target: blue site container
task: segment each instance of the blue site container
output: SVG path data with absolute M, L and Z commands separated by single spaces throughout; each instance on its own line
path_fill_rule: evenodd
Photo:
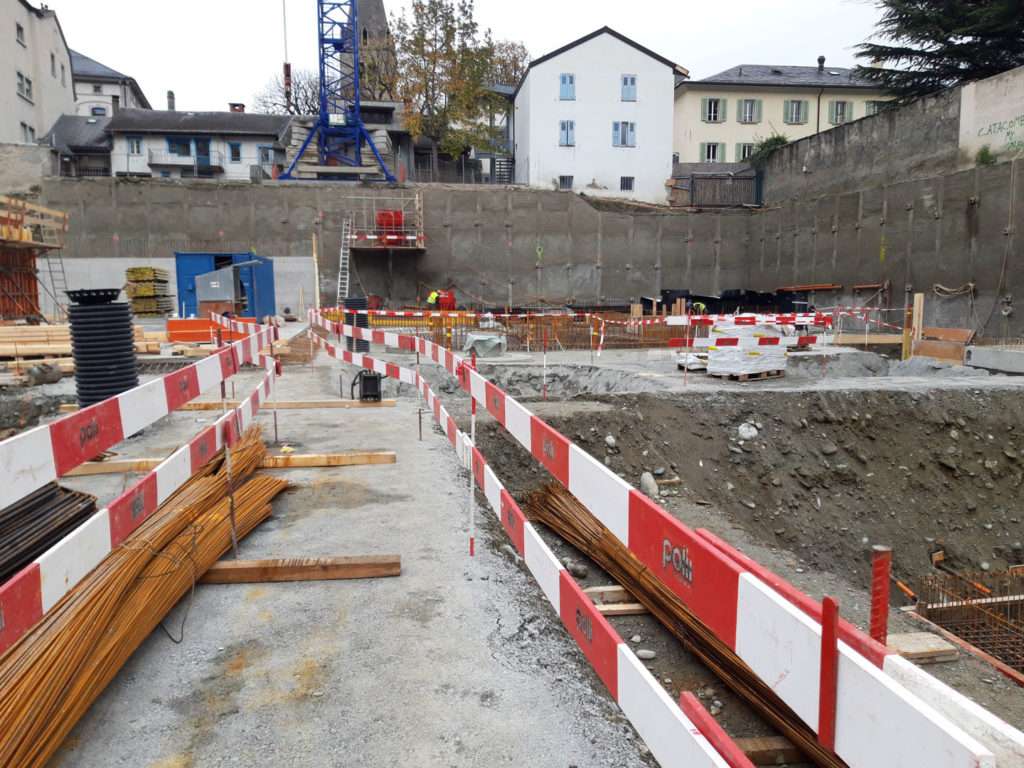
M 258 256 L 251 252 L 237 253 L 175 252 L 178 305 L 178 311 L 185 317 L 197 316 L 198 306 L 195 277 L 231 265 L 245 265 L 238 268 L 239 277 L 247 303 L 246 315 L 258 318 L 276 314 L 276 300 L 272 258 Z

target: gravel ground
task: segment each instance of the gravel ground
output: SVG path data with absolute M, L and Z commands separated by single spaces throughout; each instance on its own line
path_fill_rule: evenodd
M 280 412 L 280 438 L 304 453 L 377 448 L 397 451 L 396 465 L 287 471 L 294 488 L 274 502 L 274 516 L 241 544 L 241 557 L 400 553 L 404 570 L 400 578 L 358 581 L 201 586 L 175 609 L 164 624 L 176 638 L 183 627 L 183 642 L 175 645 L 163 631 L 154 631 L 76 728 L 53 764 L 62 768 L 124 765 L 154 768 L 191 768 L 195 766 L 477 765 L 584 766 L 643 766 L 651 763 L 646 750 L 601 685 L 528 574 L 502 549 L 499 529 L 485 518 L 483 534 L 489 541 L 472 561 L 467 555 L 467 480 L 446 440 L 425 423 L 423 442 L 416 440 L 416 402 L 406 386 L 396 408 Z M 189 412 L 174 414 L 117 449 L 125 456 L 159 456 L 171 451 L 213 415 Z M 291 399 L 332 397 L 337 391 L 339 366 L 322 356 L 315 370 L 288 368 L 279 395 Z M 125 485 L 124 476 L 76 477 L 71 484 L 110 499 Z M 260 419 L 269 437 L 271 421 L 265 411 Z

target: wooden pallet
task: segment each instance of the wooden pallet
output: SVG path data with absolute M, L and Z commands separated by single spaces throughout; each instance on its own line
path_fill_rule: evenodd
M 748 381 L 762 380 L 783 377 L 786 371 L 780 370 L 774 370 L 764 372 L 736 374 L 708 373 L 709 377 L 743 382 Z

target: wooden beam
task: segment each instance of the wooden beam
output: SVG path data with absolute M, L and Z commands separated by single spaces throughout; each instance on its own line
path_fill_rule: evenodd
M 263 410 L 293 410 L 316 409 L 341 409 L 387 407 L 393 407 L 397 404 L 395 400 L 368 401 L 350 400 L 342 400 L 293 401 L 266 402 L 262 407 Z M 206 410 L 219 410 L 223 405 L 218 401 L 199 401 L 184 404 L 178 409 L 195 411 Z M 240 404 L 236 401 L 227 401 L 227 407 L 234 408 Z
M 596 586 L 588 587 L 583 590 L 586 595 L 595 603 L 601 603 L 606 604 L 635 602 L 635 598 L 624 588 L 619 585 L 609 585 L 605 586 Z
M 904 658 L 919 664 L 937 663 L 955 661 L 959 658 L 959 652 L 956 646 L 939 636 L 929 632 L 912 632 L 907 633 L 888 635 L 887 642 L 888 647 Z
M 308 468 L 390 464 L 396 463 L 396 454 L 392 451 L 352 451 L 348 452 L 321 454 L 296 454 L 265 457 L 262 464 L 263 469 Z M 65 476 L 86 476 L 110 474 L 150 472 L 165 459 L 153 458 L 140 458 L 138 459 L 109 460 L 97 462 L 87 462 L 69 471 Z
M 400 555 L 375 555 L 371 556 L 359 556 L 249 560 L 223 560 L 214 564 L 201 579 L 201 583 L 218 584 L 356 579 L 399 576 L 401 572 Z
M 750 738 L 738 738 L 733 741 L 744 752 L 749 760 L 756 765 L 763 766 L 772 766 L 784 764 L 803 763 L 806 759 L 792 743 L 783 737 L 754 737 Z
M 648 613 L 648 609 L 643 604 L 635 602 L 627 603 L 615 603 L 611 604 L 599 603 L 595 603 L 598 612 L 605 616 L 621 616 L 642 615 Z
M 393 407 L 397 404 L 395 400 L 368 401 L 344 400 L 301 401 L 280 401 L 276 402 L 268 401 L 263 404 L 262 410 L 293 410 L 316 409 L 343 409 L 360 408 Z M 209 411 L 220 410 L 224 407 L 231 408 L 237 408 L 240 403 L 235 400 L 228 400 L 223 403 L 219 401 L 195 401 L 182 404 L 177 410 L 182 411 Z M 75 404 L 62 404 L 59 408 L 59 413 L 69 413 L 78 411 L 79 407 Z

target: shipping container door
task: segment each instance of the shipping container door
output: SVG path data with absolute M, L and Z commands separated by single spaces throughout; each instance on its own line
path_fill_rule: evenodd
M 182 313 L 183 317 L 196 317 L 198 307 L 195 280 L 197 276 L 214 270 L 214 258 L 212 254 L 198 253 L 185 253 L 177 252 L 175 256 L 178 300 L 178 311 Z

